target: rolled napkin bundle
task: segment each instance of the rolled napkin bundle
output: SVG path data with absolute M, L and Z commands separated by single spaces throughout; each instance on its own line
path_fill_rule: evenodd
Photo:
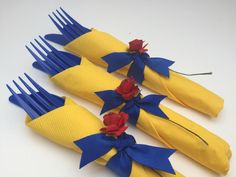
M 173 170 L 168 157 L 173 154 L 176 150 L 144 145 L 135 143 L 134 137 L 123 132 L 128 128 L 125 124 L 128 118 L 128 115 L 124 113 L 114 114 L 116 113 L 110 113 L 104 116 L 104 121 L 105 127 L 100 119 L 99 119 L 83 107 L 78 105 L 71 99 L 66 97 L 62 98 L 51 94 L 45 90 L 27 75 L 26 76 L 38 91 L 34 91 L 24 80 L 20 78 L 22 82 L 30 92 L 32 94 L 27 94 L 15 81 L 14 83 L 22 94 L 17 94 L 9 85 L 8 88 L 12 94 L 9 101 L 23 108 L 26 112 L 28 114 L 26 118 L 26 125 L 43 136 L 56 143 L 71 149 L 77 152 L 82 152 L 80 167 L 82 167 L 95 160 L 100 164 L 107 167 L 121 177 L 135 177 L 139 176 L 146 177 L 171 177 L 175 176 L 179 177 L 183 177 L 183 175 Z
M 141 95 L 136 85 L 133 84 L 134 80 L 130 81 L 129 79 L 122 82 L 117 78 L 106 72 L 101 68 L 96 66 L 85 58 L 84 57 L 80 58 L 68 53 L 58 51 L 42 38 L 43 41 L 51 51 L 43 49 L 47 53 L 47 57 L 38 53 L 46 59 L 44 61 L 29 48 L 28 49 L 37 61 L 32 65 L 35 67 L 47 73 L 51 76 L 50 79 L 60 87 L 67 91 L 103 107 L 102 112 L 115 108 L 116 109 L 121 109 L 130 115 L 129 122 L 133 124 L 138 128 L 156 139 L 160 141 L 168 147 L 176 149 L 196 161 L 217 173 L 222 174 L 226 174 L 229 169 L 229 161 L 231 154 L 230 147 L 227 142 L 210 132 L 206 129 L 164 106 L 158 103 L 165 97 L 158 95 L 149 95 L 145 97 Z M 127 87 L 129 91 L 128 92 L 123 88 Z M 41 46 L 43 46 L 38 41 L 36 42 Z M 34 47 L 39 51 L 40 51 L 35 45 Z M 125 87 L 124 82 L 128 82 Z
M 148 55 L 142 40 L 135 40 L 129 43 L 129 46 L 111 35 L 110 34 L 93 29 L 90 30 L 82 26 L 77 22 L 62 9 L 60 10 L 63 12 L 57 11 L 58 15 L 53 13 L 59 24 L 50 16 L 50 17 L 62 34 L 49 34 L 44 37 L 49 40 L 64 46 L 65 49 L 79 56 L 84 56 L 92 62 L 99 65 L 107 68 L 109 73 L 116 71 L 121 74 L 135 77 L 136 81 L 150 89 L 160 94 L 164 95 L 180 104 L 194 109 L 212 117 L 216 117 L 223 107 L 224 102 L 222 98 L 200 85 L 168 68 L 169 66 L 173 64 L 173 61 L 158 57 L 153 58 Z

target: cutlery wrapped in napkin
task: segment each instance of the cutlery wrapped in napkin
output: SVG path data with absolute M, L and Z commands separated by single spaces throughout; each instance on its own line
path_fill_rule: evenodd
M 96 29 L 87 29 L 78 23 L 61 8 L 61 12 L 57 10 L 57 14 L 53 12 L 54 18 L 50 17 L 53 22 L 62 34 L 49 34 L 45 36 L 45 38 L 58 44 L 63 45 L 65 49 L 79 56 L 84 56 L 92 62 L 103 67 L 107 68 L 108 72 L 112 72 L 116 71 L 122 75 L 135 77 L 135 80 L 144 86 L 160 94 L 165 95 L 169 98 L 182 105 L 189 107 L 212 117 L 216 117 L 223 107 L 224 102 L 222 98 L 214 93 L 193 81 L 170 69 L 169 68 L 174 62 L 170 60 L 159 57 L 151 57 L 147 54 L 147 50 L 146 46 L 142 40 L 132 40 L 128 45 L 111 35 Z
M 129 135 L 124 132 L 127 128 L 125 124 L 128 119 L 128 115 L 125 113 L 114 114 L 116 113 L 110 113 L 104 116 L 104 126 L 102 121 L 83 107 L 76 104 L 72 99 L 65 97 L 62 98 L 49 93 L 27 75 L 26 75 L 30 81 L 38 91 L 36 91 L 27 84 L 24 80 L 20 78 L 22 82 L 30 92 L 32 94 L 27 94 L 14 80 L 14 83 L 21 93 L 22 94 L 18 94 L 9 86 L 7 86 L 12 94 L 9 101 L 23 108 L 27 112 L 26 125 L 41 135 L 56 143 L 73 150 L 82 153 L 80 165 L 81 168 L 91 162 L 95 161 L 102 165 L 107 167 L 119 176 L 122 177 L 135 177 L 139 176 L 146 177 L 170 177 L 174 176 L 179 177 L 184 177 L 172 168 L 169 158 L 176 150 L 166 148 L 162 148 L 140 144 L 137 144 L 133 136 Z

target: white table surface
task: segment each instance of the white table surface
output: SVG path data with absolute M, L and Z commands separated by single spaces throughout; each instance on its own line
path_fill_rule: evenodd
M 24 125 L 25 112 L 8 102 L 9 93 L 5 85 L 20 76 L 25 72 L 29 74 L 51 92 L 60 95 L 68 95 L 72 97 L 80 104 L 85 106 L 95 114 L 99 115 L 99 107 L 74 97 L 59 89 L 50 82 L 45 74 L 30 67 L 33 59 L 23 47 L 39 35 L 43 35 L 50 32 L 58 32 L 46 14 L 62 6 L 74 17 L 87 27 L 94 27 L 112 34 L 126 42 L 139 37 L 149 43 L 149 53 L 153 56 L 161 56 L 177 61 L 172 68 L 179 71 L 190 73 L 206 71 L 212 71 L 214 75 L 192 77 L 192 79 L 225 98 L 225 106 L 217 119 L 210 119 L 206 116 L 166 100 L 164 104 L 210 130 L 228 141 L 234 153 L 236 149 L 235 127 L 236 111 L 236 83 L 235 79 L 236 57 L 236 0 L 181 0 L 177 1 L 163 0 L 102 0 L 98 1 L 86 0 L 69 0 L 65 1 L 47 0 L 0 0 L 0 54 L 1 58 L 0 71 L 0 156 L 0 177 L 111 177 L 115 175 L 106 168 L 93 163 L 79 170 L 80 155 L 72 151 L 55 144 L 36 134 Z M 216 177 L 217 175 L 177 152 L 171 159 L 174 167 L 188 177 Z M 137 142 L 161 146 L 161 144 L 133 127 L 127 131 L 135 135 Z M 236 177 L 236 162 L 233 154 L 231 161 L 231 169 L 227 176 Z M 144 94 L 152 93 L 143 87 Z

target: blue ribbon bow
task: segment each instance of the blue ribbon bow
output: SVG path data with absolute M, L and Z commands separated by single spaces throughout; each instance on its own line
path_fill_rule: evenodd
M 113 90 L 107 90 L 105 91 L 95 92 L 97 96 L 98 96 L 102 99 L 104 103 L 102 108 L 101 113 L 102 114 L 121 105 L 121 104 L 125 103 L 125 105 L 121 108 L 121 112 L 126 112 L 129 116 L 129 122 L 134 125 L 136 125 L 140 112 L 140 108 L 152 114 L 163 118 L 168 119 L 168 118 L 165 114 L 159 107 L 160 102 L 167 96 L 153 94 L 146 96 L 143 98 L 141 98 L 141 94 L 138 94 L 137 96 L 130 100 L 125 100 L 120 94 Z
M 131 172 L 132 166 L 132 162 L 133 160 L 138 163 L 147 167 L 151 168 L 155 170 L 159 170 L 173 174 L 176 174 L 168 158 L 176 151 L 173 149 L 156 147 L 140 144 L 136 144 L 134 137 L 125 133 L 120 136 L 117 139 L 111 136 L 107 136 L 104 134 L 99 133 L 99 134 L 90 135 L 82 139 L 78 140 L 74 142 L 82 151 L 82 155 L 80 164 L 80 168 L 95 160 L 109 152 L 112 148 L 116 148 L 117 152 L 113 157 L 111 157 L 106 166 L 117 174 L 121 177 L 129 177 Z
M 170 60 L 158 57 L 152 58 L 146 53 L 141 54 L 136 52 L 135 53 L 123 52 L 115 52 L 102 57 L 102 59 L 108 64 L 108 68 L 107 71 L 109 72 L 113 72 L 131 63 L 132 63 L 128 71 L 128 77 L 133 76 L 138 83 L 142 84 L 142 83 L 144 79 L 144 70 L 146 64 L 150 69 L 151 69 L 156 72 L 163 75 L 164 76 L 169 77 L 169 66 L 170 66 L 175 62 Z

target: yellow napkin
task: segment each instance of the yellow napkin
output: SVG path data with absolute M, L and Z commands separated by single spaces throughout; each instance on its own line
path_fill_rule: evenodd
M 33 130 L 54 142 L 61 145 L 74 150 L 77 152 L 82 152 L 73 142 L 80 139 L 93 134 L 99 133 L 99 129 L 103 127 L 102 121 L 95 116 L 86 109 L 76 104 L 69 98 L 65 98 L 65 105 L 39 117 L 39 118 L 33 120 L 27 115 L 26 121 L 26 125 L 33 129 Z M 160 171 L 156 171 L 149 168 L 143 166 L 133 161 L 132 164 L 132 169 L 130 177 L 170 177 L 176 176 L 177 177 L 183 177 L 183 175 L 176 171 L 176 175 L 174 175 Z M 109 159 L 116 154 L 116 150 L 114 148 L 96 161 L 100 164 L 105 166 Z
M 144 74 L 144 78 L 143 85 L 152 90 L 160 94 L 165 95 L 169 98 L 183 105 L 194 109 L 212 117 L 216 117 L 223 107 L 224 102 L 222 98 L 210 91 L 196 83 L 170 70 L 170 76 L 171 77 L 167 78 L 155 72 L 148 67 L 145 67 Z M 71 42 L 67 44 L 64 48 L 69 51 L 77 55 L 86 57 L 87 58 L 94 63 L 102 66 L 107 68 L 107 64 L 100 58 L 114 52 L 127 52 L 128 46 L 124 43 L 112 36 L 107 33 L 101 32 L 92 28 L 92 31 L 85 34 L 77 38 Z M 129 66 L 127 66 L 117 71 L 123 75 L 127 75 L 127 73 Z
M 189 132 L 165 119 L 150 114 L 141 109 L 138 121 L 136 126 L 143 131 L 163 143 L 168 147 L 176 149 L 196 161 L 214 171 L 221 174 L 226 174 L 229 169 L 229 161 L 231 154 L 230 148 L 227 142 L 210 132 L 206 129 L 175 112 L 164 106 L 160 105 L 163 112 L 168 116 L 170 120 L 174 121 L 192 131 L 196 133 L 207 141 L 208 145 L 204 144 L 200 139 Z M 97 105 L 102 106 L 103 104 L 102 100 L 95 94 L 95 92 L 107 90 L 113 90 L 119 86 L 121 82 L 121 80 L 104 71 L 103 69 L 96 66 L 85 58 L 82 57 L 80 65 L 68 69 L 52 77 L 51 80 L 64 89 L 78 96 L 97 104 Z

